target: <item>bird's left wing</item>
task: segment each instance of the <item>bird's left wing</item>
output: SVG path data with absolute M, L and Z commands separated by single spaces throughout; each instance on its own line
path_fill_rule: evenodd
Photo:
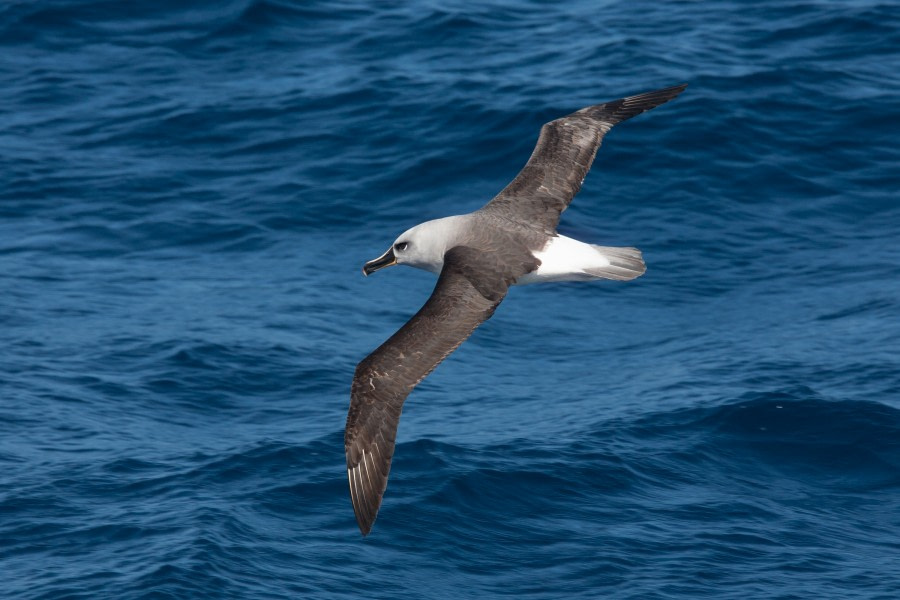
M 351 498 L 358 524 L 363 534 L 368 534 L 376 517 L 387 483 L 399 420 L 403 403 L 413 388 L 466 339 L 471 335 L 475 328 L 490 317 L 505 295 L 512 281 L 531 267 L 523 264 L 522 269 L 498 268 L 497 257 L 460 245 L 449 250 L 444 257 L 444 265 L 433 293 L 423 307 L 398 331 L 357 366 L 351 389 L 351 400 L 345 432 L 345 447 Z

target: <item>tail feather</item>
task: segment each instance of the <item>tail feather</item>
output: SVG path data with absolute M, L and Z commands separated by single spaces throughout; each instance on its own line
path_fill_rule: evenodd
M 610 247 L 591 245 L 608 259 L 610 265 L 599 267 L 592 267 L 584 271 L 593 276 L 607 279 L 625 281 L 637 278 L 646 272 L 646 266 L 643 260 L 641 251 L 632 247 Z

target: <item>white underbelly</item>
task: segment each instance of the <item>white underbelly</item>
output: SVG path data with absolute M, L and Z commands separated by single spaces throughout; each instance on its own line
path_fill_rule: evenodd
M 515 283 L 520 285 L 533 283 L 567 281 L 582 281 L 596 279 L 598 275 L 586 271 L 601 269 L 610 265 L 609 259 L 598 251 L 597 247 L 564 236 L 559 235 L 550 239 L 543 249 L 532 254 L 542 262 L 538 269 L 519 278 Z

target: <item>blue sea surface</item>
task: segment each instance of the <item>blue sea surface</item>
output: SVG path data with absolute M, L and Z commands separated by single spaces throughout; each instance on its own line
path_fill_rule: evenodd
M 0 595 L 18 599 L 349 598 L 896 599 L 900 597 L 900 14 L 895 1 L 564 1 L 419 2 L 11 0 L 0 5 Z M 634 282 L 571 283 L 513 288 L 494 316 L 413 392 L 405 406 L 390 483 L 372 535 L 361 538 L 350 505 L 342 435 L 355 365 L 413 315 L 431 293 L 434 275 L 402 267 L 363 277 L 359 269 L 414 223 L 479 208 L 512 179 L 528 158 L 542 124 L 581 107 L 683 82 L 691 84 L 680 98 L 613 128 L 559 230 L 592 243 L 640 247 L 649 271 Z

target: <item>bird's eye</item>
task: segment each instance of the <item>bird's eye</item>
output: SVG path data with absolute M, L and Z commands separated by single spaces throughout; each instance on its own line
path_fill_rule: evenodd
M 397 252 L 401 252 L 407 249 L 409 243 L 405 242 L 400 242 L 396 244 L 395 243 L 394 250 Z

